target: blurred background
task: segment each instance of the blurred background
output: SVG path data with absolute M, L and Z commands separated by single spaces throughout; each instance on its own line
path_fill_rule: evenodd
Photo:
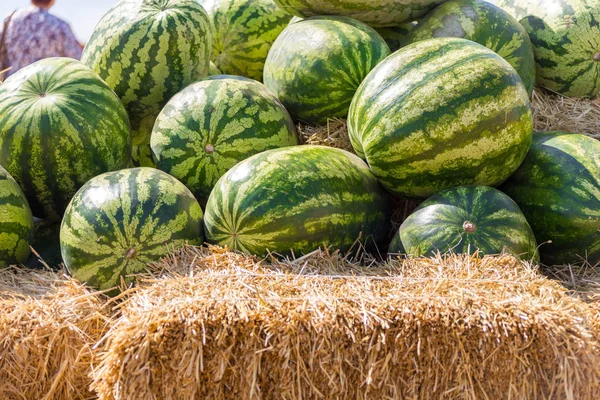
M 89 40 L 94 28 L 101 18 L 118 0 L 57 0 L 55 6 L 51 9 L 51 13 L 64 20 L 70 24 L 72 29 L 80 42 L 84 44 Z M 0 21 L 2 21 L 17 8 L 22 8 L 31 5 L 30 0 L 0 0 Z

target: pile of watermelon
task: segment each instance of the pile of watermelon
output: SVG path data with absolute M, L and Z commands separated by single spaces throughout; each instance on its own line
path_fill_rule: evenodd
M 298 257 L 324 246 L 342 252 L 368 251 L 376 255 L 428 256 L 445 252 L 495 254 L 504 252 L 547 265 L 600 261 L 600 142 L 578 133 L 534 132 L 530 98 L 534 85 L 572 97 L 595 97 L 600 91 L 600 0 L 424 0 L 121 0 L 100 21 L 80 61 L 64 58 L 44 59 L 14 74 L 0 86 L 0 266 L 22 263 L 35 267 L 29 246 L 39 249 L 40 257 L 63 262 L 73 276 L 102 291 L 129 283 L 151 263 L 182 245 L 211 243 L 257 256 Z M 297 124 L 323 125 L 333 118 L 347 119 L 353 153 L 330 147 L 300 144 Z M 392 204 L 396 196 L 422 202 L 394 233 L 391 229 Z

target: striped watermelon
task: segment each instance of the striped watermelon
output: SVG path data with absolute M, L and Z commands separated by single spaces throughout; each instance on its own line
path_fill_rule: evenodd
M 121 277 L 127 282 L 133 281 L 132 275 L 145 271 L 147 265 L 187 242 L 196 245 L 203 243 L 202 209 L 191 193 L 183 184 L 164 172 L 151 168 L 142 167 L 111 172 L 95 177 L 83 186 L 70 203 L 61 225 L 60 240 L 62 257 L 66 267 L 76 279 L 102 290 L 112 288 L 119 284 Z
M 494 186 L 500 184 L 516 170 L 525 157 L 531 143 L 532 129 L 532 114 L 527 91 L 517 73 L 504 59 L 485 47 L 471 41 L 455 38 L 437 38 L 415 43 L 400 50 L 389 57 L 372 71 L 359 88 L 350 107 L 348 125 L 351 142 L 357 154 L 366 159 L 373 172 L 387 189 L 399 195 L 416 198 L 425 198 L 444 189 L 464 185 L 481 185 Z
M 408 22 L 394 27 L 390 27 L 376 28 L 376 30 L 382 37 L 386 41 L 392 53 L 405 46 L 406 37 L 414 27 L 417 24 L 414 22 Z
M 306 254 L 324 245 L 344 251 L 349 250 L 360 236 L 370 244 L 379 244 L 388 235 L 388 226 L 391 212 L 389 196 L 379 185 L 362 160 L 352 154 L 342 150 L 321 146 L 295 146 L 264 152 L 244 160 L 229 171 L 219 180 L 209 198 L 205 214 L 205 229 L 208 242 L 244 252 L 264 256 L 268 251 L 283 255 Z
M 537 69 L 537 83 L 553 91 L 572 97 L 594 97 L 600 93 L 600 0 L 490 0 L 518 19 L 528 32 L 534 47 Z
M 205 204 L 214 185 L 221 176 L 240 161 L 250 156 L 269 149 L 298 145 L 298 139 L 293 121 L 283 106 L 271 92 L 259 82 L 250 79 L 224 75 L 220 75 L 191 85 L 174 97 L 166 106 L 158 117 L 152 135 L 151 144 L 157 167 L 179 179 L 192 191 L 201 204 Z
M 580 134 L 570 134 L 562 132 L 534 133 L 533 144 L 525 161 L 517 171 L 501 188 L 516 201 L 529 221 L 540 245 L 540 253 L 542 261 L 549 265 L 576 263 L 586 258 L 593 266 L 600 262 L 600 143 L 596 140 Z
M 213 50 L 212 58 L 217 68 L 225 74 L 239 75 L 262 81 L 264 65 L 270 48 L 275 40 L 292 19 L 292 15 L 280 8 L 271 0 L 201 0 L 211 19 L 214 27 Z
M 293 14 L 304 17 L 324 15 L 339 15 L 351 17 L 364 22 L 372 26 L 382 27 L 395 26 L 403 23 L 412 21 L 424 15 L 437 5 L 443 2 L 443 0 L 323 0 L 274 0 L 280 7 Z
M 208 74 L 212 40 L 209 20 L 205 11 L 196 0 L 121 0 L 100 21 L 84 50 L 82 60 L 99 74 L 120 97 L 128 112 L 131 122 L 134 148 L 133 153 L 134 164 L 152 166 L 149 143 L 153 124 L 158 114 L 171 97 L 188 85 Z
M 21 186 L 36 217 L 59 221 L 69 201 L 79 188 L 92 177 L 105 172 L 126 167 L 130 161 L 131 151 L 130 129 L 126 111 L 116 95 L 97 74 L 80 62 L 66 58 L 53 58 L 40 61 L 17 72 L 0 86 L 0 162 Z
M 268 56 L 265 66 L 264 83 L 282 102 L 294 118 L 312 124 L 325 124 L 329 118 L 339 117 L 346 118 L 349 105 L 356 90 L 366 75 L 381 61 L 390 54 L 386 43 L 376 31 L 363 23 L 346 17 L 313 17 L 289 25 L 276 40 Z
M 30 250 L 29 245 L 32 238 L 33 230 L 33 219 L 31 211 L 27 201 L 20 187 L 5 169 L 0 166 L 0 268 L 4 268 L 10 265 L 24 262 L 30 254 Z
M 474 41 L 489 48 L 501 56 L 511 64 L 520 75 L 529 93 L 533 91 L 536 75 L 533 47 L 527 33 L 517 20 L 501 9 L 483 0 L 454 0 L 446 2 L 427 15 L 406 37 L 406 43 L 412 43 L 437 37 L 458 37 Z
M 390 246 L 389 253 L 394 254 L 402 252 L 414 257 L 433 256 L 438 252 L 443 253 L 452 252 L 458 254 L 472 254 L 478 251 L 485 255 L 492 255 L 507 252 L 526 260 L 537 259 L 535 237 L 525 217 L 515 202 L 502 192 L 486 186 L 463 186 L 445 190 L 426 200 L 404 221 Z

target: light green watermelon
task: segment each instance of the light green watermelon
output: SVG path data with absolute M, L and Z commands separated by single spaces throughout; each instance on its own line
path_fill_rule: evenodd
M 325 246 L 345 252 L 354 247 L 359 239 L 371 248 L 382 243 L 388 234 L 391 211 L 389 195 L 381 188 L 364 162 L 351 153 L 338 149 L 321 146 L 295 146 L 286 148 L 270 150 L 251 157 L 241 162 L 230 170 L 218 181 L 209 198 L 205 213 L 205 229 L 208 242 L 251 254 L 263 256 L 269 252 L 287 256 L 292 254 L 299 256 Z
M 433 256 L 437 253 L 473 254 L 479 252 L 484 255 L 493 255 L 507 252 L 525 260 L 537 260 L 537 247 L 534 235 L 525 217 L 515 202 L 498 190 L 484 186 L 463 186 L 445 190 L 426 200 L 403 222 L 388 251 L 392 254 L 403 253 L 413 257 Z
M 410 22 L 424 15 L 437 5 L 443 2 L 443 0 L 274 0 L 278 5 L 285 10 L 298 16 L 305 17 L 329 15 L 338 15 L 351 17 L 366 23 L 372 26 L 383 27 L 397 26 L 403 23 Z
M 33 219 L 31 211 L 26 199 L 22 191 L 16 182 L 5 169 L 0 166 L 0 268 L 4 268 L 10 265 L 24 262 L 30 254 L 30 249 L 29 247 L 33 232 Z
M 533 47 L 527 33 L 517 20 L 501 9 L 483 0 L 452 0 L 444 3 L 431 12 L 416 25 L 405 38 L 406 44 L 438 37 L 457 37 L 474 41 L 491 49 L 510 63 L 521 77 L 529 93 L 531 93 L 535 84 L 536 74 Z
M 260 152 L 274 148 L 298 145 L 298 139 L 293 121 L 284 107 L 274 95 L 260 83 L 250 79 L 225 75 L 218 75 L 206 80 L 190 85 L 171 100 L 158 117 L 152 135 L 151 144 L 157 167 L 174 176 L 186 185 L 201 203 L 205 204 L 212 189 L 219 178 L 240 161 Z
M 506 193 L 514 199 L 530 222 L 540 247 L 541 260 L 548 265 L 554 265 L 578 263 L 586 259 L 592 266 L 600 263 L 600 143 L 596 140 L 580 134 L 571 134 L 563 132 L 542 132 L 534 134 L 532 147 L 520 168 L 501 188 Z
M 490 0 L 516 18 L 525 28 L 533 43 L 537 68 L 537 83 L 555 92 L 572 97 L 596 97 L 600 91 L 600 0 Z
M 311 124 L 324 125 L 331 118 L 346 118 L 349 105 L 356 90 L 368 73 L 381 61 L 389 55 L 389 48 L 381 36 L 372 28 L 358 21 L 345 17 L 313 17 L 289 25 L 276 40 L 269 53 L 265 66 L 264 83 L 281 101 L 295 119 Z
M 62 222 L 60 233 L 61 252 L 65 266 L 75 278 L 97 289 L 109 289 L 119 285 L 121 278 L 126 282 L 133 282 L 133 275 L 145 272 L 148 263 L 157 261 L 163 256 L 185 244 L 199 245 L 203 243 L 202 209 L 192 194 L 180 181 L 157 169 L 142 167 L 111 172 L 95 177 L 83 186 L 70 203 Z
M 35 63 L 17 72 L 0 86 L 0 162 L 21 186 L 35 216 L 44 219 L 59 221 L 67 205 L 77 190 L 91 178 L 102 173 L 123 168 L 129 165 L 132 150 L 129 121 L 125 110 L 119 99 L 106 83 L 93 71 L 84 64 L 69 58 L 50 58 Z
M 213 49 L 212 58 L 217 68 L 224 74 L 239 75 L 262 81 L 264 65 L 269 51 L 275 40 L 292 19 L 292 15 L 280 8 L 271 0 L 201 0 L 211 19 L 214 28 Z
M 523 82 L 510 64 L 498 55 L 485 47 L 471 41 L 455 38 L 437 38 L 416 43 L 399 50 L 376 67 L 363 82 L 357 92 L 350 108 L 348 126 L 351 142 L 357 154 L 366 160 L 374 174 L 387 189 L 396 194 L 413 198 L 426 198 L 444 189 L 465 185 L 495 186 L 507 179 L 519 166 L 524 159 L 531 143 L 533 124 L 529 96 Z
M 152 166 L 150 147 L 150 136 L 156 117 L 171 97 L 191 83 L 208 75 L 212 41 L 210 22 L 205 11 L 196 0 L 120 0 L 100 21 L 83 52 L 82 61 L 96 71 L 120 97 L 128 112 L 131 122 L 134 148 L 133 153 L 134 164 Z

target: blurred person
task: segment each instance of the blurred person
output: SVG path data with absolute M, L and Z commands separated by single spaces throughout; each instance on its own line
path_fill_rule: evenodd
M 49 10 L 54 4 L 56 0 L 31 0 L 31 6 L 17 10 L 8 17 L 0 27 L 0 72 L 8 68 L 12 68 L 3 75 L 0 73 L 0 79 L 8 77 L 22 68 L 42 59 L 52 57 L 69 57 L 80 60 L 82 48 L 68 24 L 62 20 L 50 14 Z

